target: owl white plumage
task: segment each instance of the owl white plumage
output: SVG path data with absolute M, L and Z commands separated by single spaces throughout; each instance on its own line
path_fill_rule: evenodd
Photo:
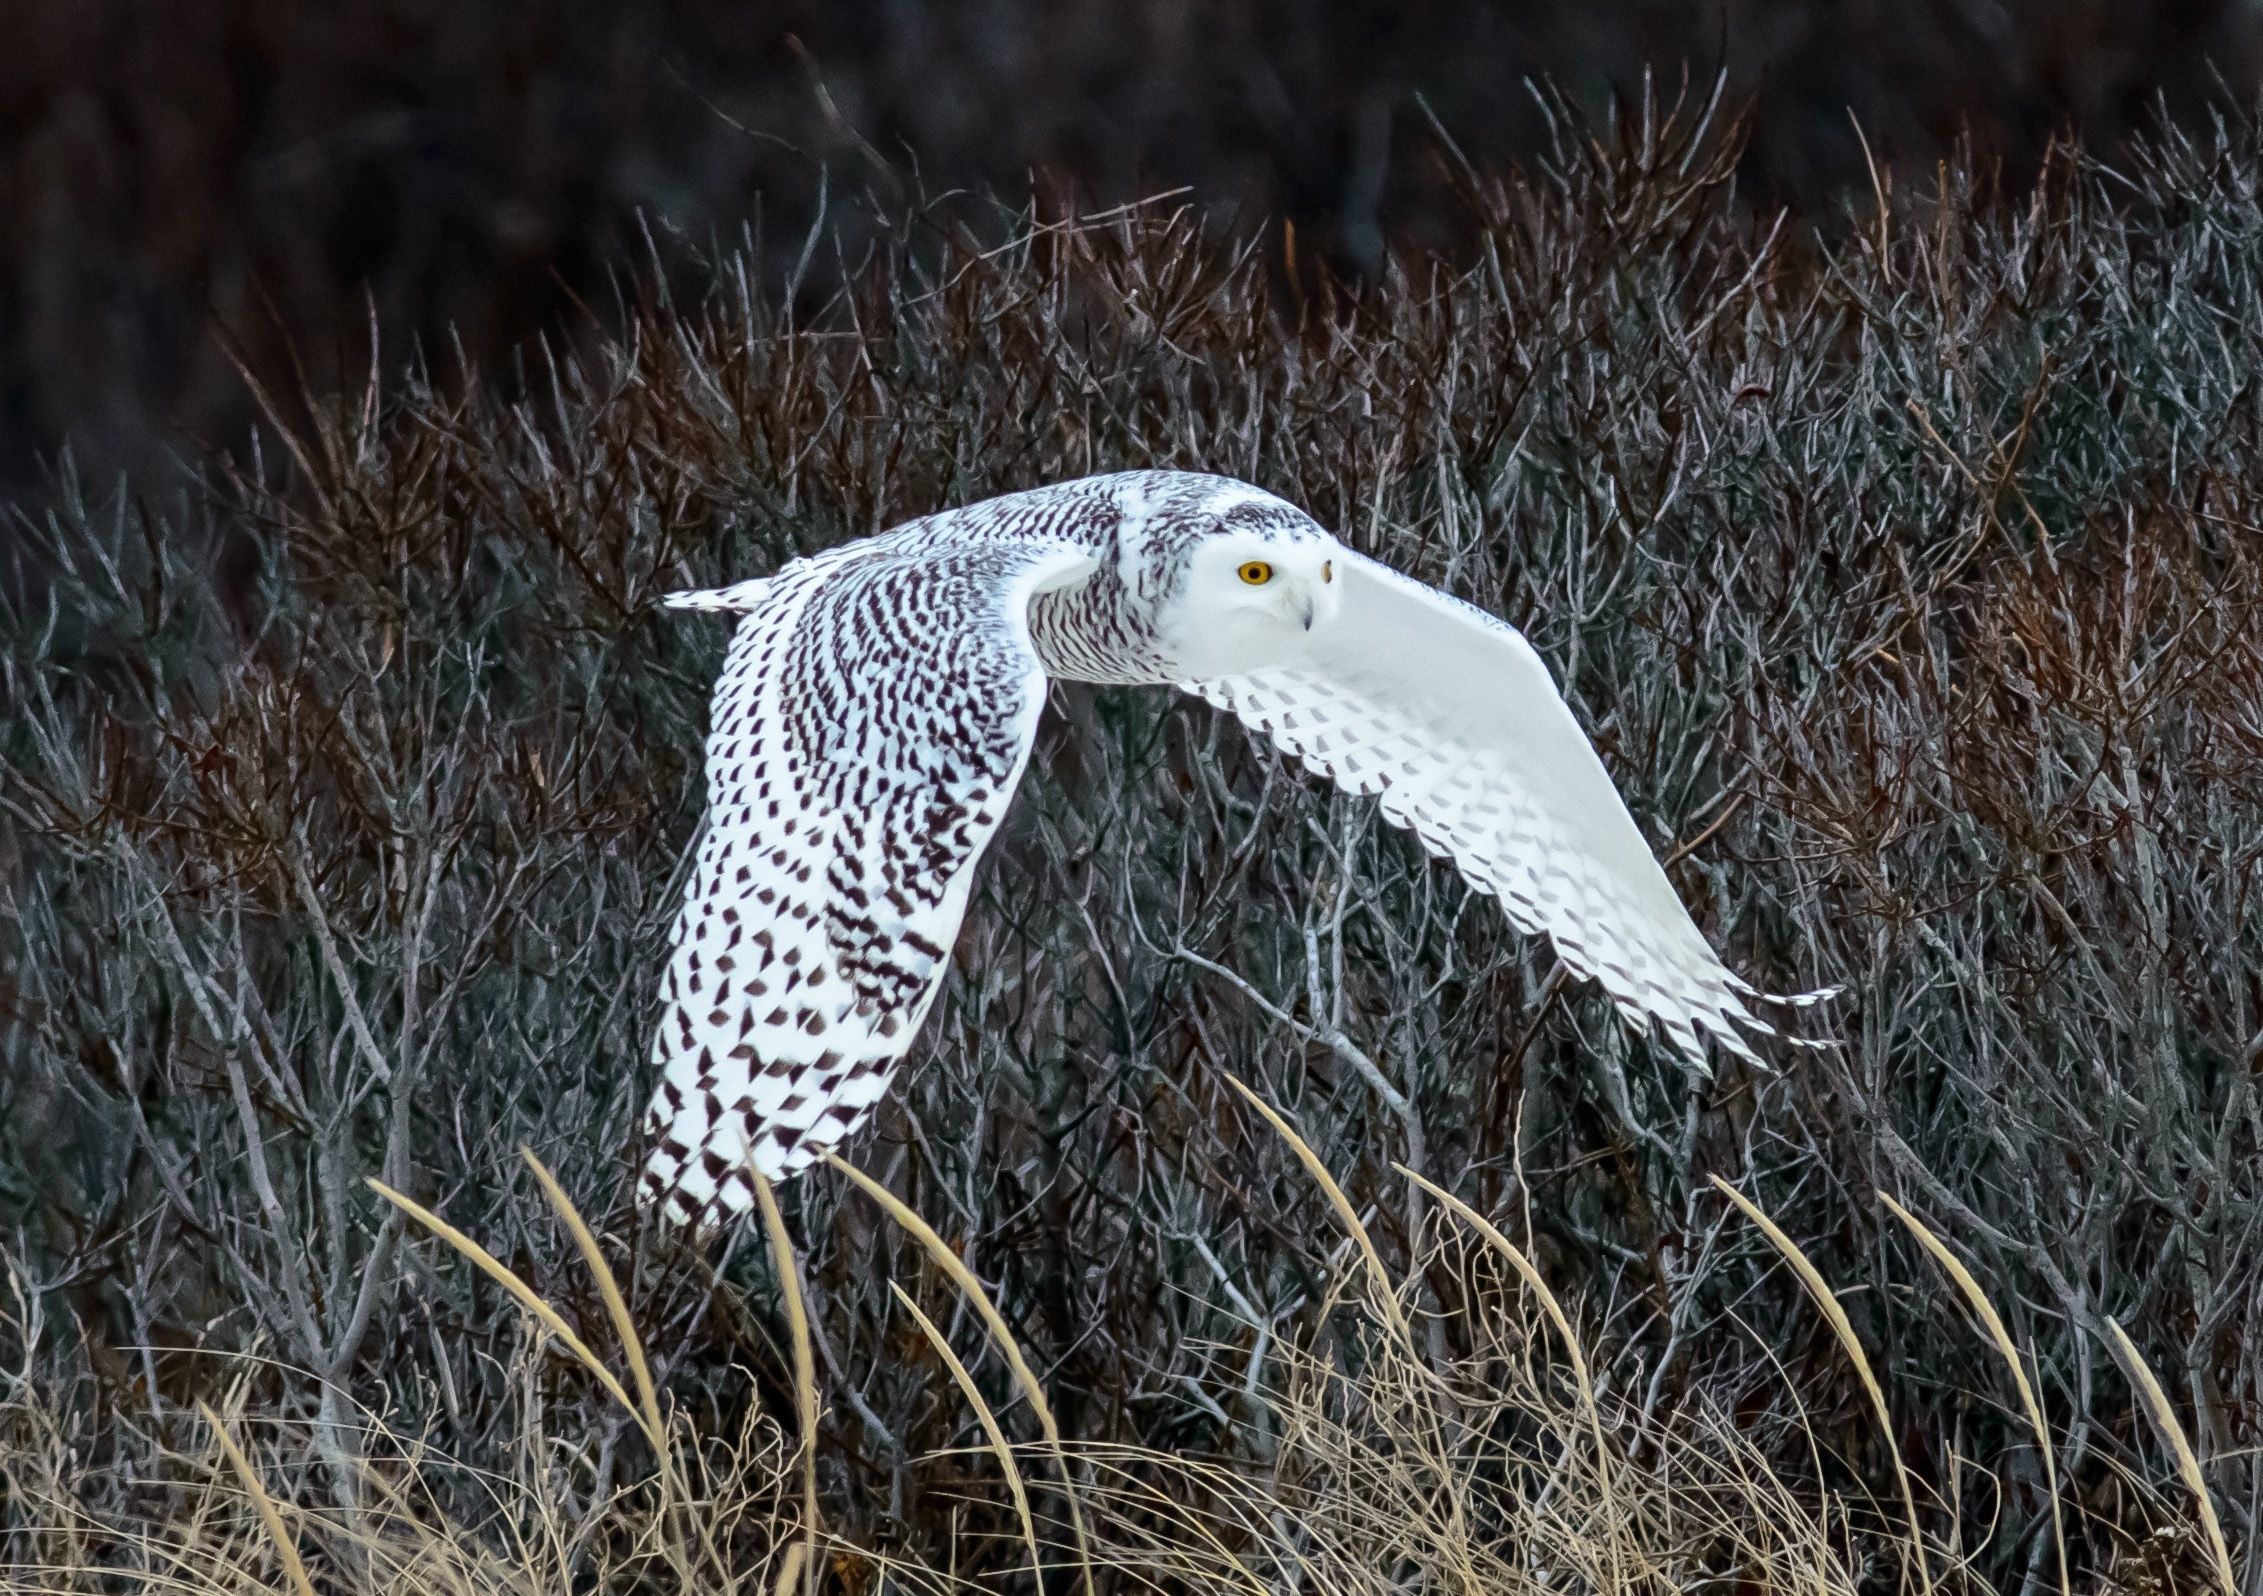
M 1500 903 L 1520 930 L 1548 935 L 1569 967 L 1600 982 L 1632 1024 L 1652 1024 L 1701 1070 L 1707 1039 L 1750 1058 L 1743 1031 L 1771 1032 L 1746 1002 L 1760 995 L 1724 967 L 1693 923 L 1533 648 L 1508 624 L 1350 551 L 1294 506 L 1245 483 L 1195 473 L 1131 472 L 1073 481 L 940 513 L 730 588 L 673 595 L 671 605 L 741 615 L 715 694 L 707 757 L 709 814 L 665 977 L 646 1186 L 679 1219 L 751 1205 L 750 1167 L 775 1181 L 800 1171 L 870 1116 L 936 996 L 980 860 L 1029 759 L 1048 679 L 1182 686 L 1237 717 L 1345 789 L 1378 796 L 1383 812 Z

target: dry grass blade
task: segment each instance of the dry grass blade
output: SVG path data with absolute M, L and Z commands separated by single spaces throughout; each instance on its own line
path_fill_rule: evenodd
M 2046 1477 L 2062 1596 L 2071 1596 L 2071 1581 L 2056 1471 L 2055 1452 L 2038 1395 L 2028 1377 L 2023 1360 L 2006 1326 L 1974 1276 L 1935 1233 L 1895 1199 L 1881 1191 L 1878 1198 L 1906 1227 L 1942 1268 L 1978 1315 L 2011 1374 L 2036 1439 Z
M 786 1596 L 801 1582 L 805 1570 L 813 1566 L 808 1542 L 795 1540 L 786 1550 L 781 1560 L 780 1571 L 773 1588 L 773 1596 Z
M 829 1151 L 823 1155 L 826 1162 L 843 1173 L 921 1242 L 981 1315 L 1007 1360 L 1033 1411 L 1059 1471 L 1078 1551 L 1084 1589 L 1091 1596 L 1095 1588 L 1089 1542 L 1079 1496 L 1058 1427 L 1042 1388 L 1011 1331 L 970 1269 L 917 1212 L 868 1175 Z
M 1244 1083 L 1228 1072 L 1225 1078 L 1266 1118 L 1323 1192 L 1356 1243 L 1371 1279 L 1373 1303 L 1386 1320 L 1410 1369 L 1432 1374 L 1399 1304 L 1397 1290 L 1367 1230 L 1343 1190 L 1308 1143 L 1283 1116 Z M 1447 1506 L 1452 1537 L 1466 1549 L 1468 1534 L 1456 1481 L 1448 1462 L 1450 1451 L 1437 1410 L 1427 1400 L 1422 1403 L 1422 1418 L 1429 1430 L 1438 1477 L 1436 1487 Z M 1433 1386 L 1422 1386 L 1426 1398 L 1435 1394 Z
M 1506 1259 L 1536 1297 L 1562 1341 L 1571 1365 L 1596 1452 L 1597 1479 L 1609 1525 L 1609 1540 L 1614 1586 L 1622 1586 L 1618 1513 L 1608 1447 L 1600 1421 L 1599 1408 L 1584 1351 L 1565 1311 L 1532 1262 L 1501 1230 L 1463 1200 L 1402 1164 L 1393 1166 L 1469 1226 Z
M 300 1596 L 315 1596 L 314 1588 L 278 1509 L 250 1464 L 216 1413 L 205 1403 L 199 1402 L 198 1409 L 241 1480 L 272 1540 L 290 1586 Z
M 1870 1399 L 1893 1466 L 1907 1516 L 1910 1552 L 1916 1559 L 1922 1587 L 1929 1593 L 1934 1588 L 1912 1483 L 1894 1435 L 1890 1411 L 1870 1363 L 1839 1300 L 1818 1271 L 1796 1244 L 1756 1205 L 1716 1174 L 1711 1182 L 1759 1228 L 1800 1277 L 1830 1325 L 1857 1372 Z
M 814 1592 L 817 1572 L 816 1544 L 819 1530 L 816 1466 L 819 1406 L 808 1317 L 800 1288 L 799 1266 L 770 1182 L 750 1165 L 748 1169 L 761 1211 L 787 1317 L 793 1355 L 803 1492 L 803 1568 L 809 1589 Z M 788 1588 L 782 1579 L 779 1589 Z
M 1012 1450 L 994 1416 L 967 1369 L 938 1328 L 896 1281 L 890 1281 L 890 1290 L 921 1328 L 975 1413 L 1005 1477 L 1030 1556 L 1033 1576 L 1042 1583 L 1042 1556 L 1024 1483 L 1013 1457 Z
M 689 1498 L 678 1476 L 641 1339 L 611 1269 L 585 1220 L 546 1166 L 523 1144 L 521 1150 L 550 1204 L 568 1230 L 595 1281 L 629 1363 L 638 1401 L 634 1414 L 652 1446 L 667 1502 L 681 1502 Z M 694 1514 L 690 1521 L 712 1565 L 722 1566 L 705 1519 Z M 669 1555 L 680 1576 L 689 1577 L 689 1561 L 680 1542 L 670 1545 Z
M 665 1432 L 655 1388 L 641 1342 L 615 1278 L 585 1221 L 544 1164 L 524 1145 L 521 1150 L 550 1203 L 570 1232 L 596 1283 L 628 1361 L 642 1423 L 654 1448 L 664 1453 Z
M 1394 1164 L 1395 1170 L 1421 1187 L 1480 1234 L 1493 1247 L 1504 1256 L 1535 1295 L 1563 1343 L 1583 1399 L 1592 1415 L 1597 1409 L 1584 1352 L 1575 1331 L 1561 1305 L 1528 1257 L 1500 1230 L 1466 1202 L 1402 1164 Z
M 514 1297 L 538 1322 L 584 1365 L 614 1399 L 643 1426 L 645 1419 L 637 1404 L 621 1384 L 548 1302 L 481 1246 L 435 1214 L 374 1178 L 368 1181 L 369 1186 L 456 1249 Z M 656 1435 L 653 1440 L 657 1447 L 662 1439 Z
M 2198 1462 L 2163 1388 L 2119 1323 L 2110 1318 L 2105 1321 L 2122 1361 L 2142 1394 L 2154 1420 L 2177 1463 L 2179 1474 L 2193 1497 L 2225 1596 L 2238 1596 L 2238 1588 L 2223 1532 Z
M 1376 1305 L 1410 1354 L 1414 1352 L 1414 1340 L 1398 1301 L 1397 1290 L 1371 1238 L 1345 1193 L 1313 1150 L 1287 1120 L 1250 1087 L 1229 1073 L 1225 1078 L 1272 1125 L 1328 1199 L 1359 1248 L 1373 1282 Z

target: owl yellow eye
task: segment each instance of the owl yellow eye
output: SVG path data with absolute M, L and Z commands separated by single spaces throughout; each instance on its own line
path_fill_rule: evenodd
M 1332 561 L 1324 561 L 1323 565 L 1322 576 L 1323 583 L 1332 582 Z
M 1255 560 L 1243 563 L 1238 570 L 1238 575 L 1243 582 L 1250 585 L 1263 585 L 1271 580 L 1274 568 L 1267 562 Z

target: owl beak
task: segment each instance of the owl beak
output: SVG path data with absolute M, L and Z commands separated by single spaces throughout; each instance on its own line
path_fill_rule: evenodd
M 1308 632 L 1312 629 L 1315 615 L 1315 607 L 1313 599 L 1308 595 L 1302 599 L 1301 616 L 1303 629 Z

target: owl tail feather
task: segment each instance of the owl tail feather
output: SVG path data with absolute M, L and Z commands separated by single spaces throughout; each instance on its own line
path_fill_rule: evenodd
M 759 608 L 767 592 L 769 579 L 759 578 L 716 589 L 677 591 L 664 596 L 662 603 L 668 608 L 695 611 L 749 613 Z
M 893 1071 L 891 1063 L 857 1070 L 849 1077 L 850 1101 L 827 1095 L 790 1092 L 764 1115 L 752 1112 L 743 1080 L 735 1093 L 716 1090 L 723 1082 L 700 1082 L 687 1090 L 671 1077 L 664 1077 L 647 1119 L 648 1151 L 641 1182 L 645 1199 L 673 1222 L 695 1230 L 748 1211 L 757 1203 L 751 1170 L 775 1184 L 788 1181 L 819 1160 L 826 1151 L 860 1128 L 869 1118 Z

